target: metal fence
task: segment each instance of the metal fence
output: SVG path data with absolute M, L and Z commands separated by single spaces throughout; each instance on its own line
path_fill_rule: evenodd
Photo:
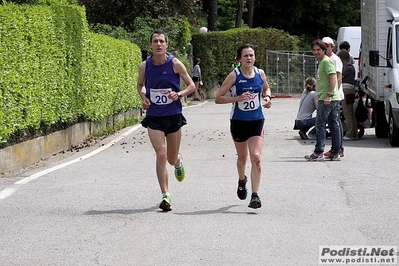
M 316 77 L 317 73 L 317 61 L 310 51 L 276 51 L 266 50 L 266 65 L 265 70 L 268 82 L 274 94 L 294 94 L 301 93 L 304 88 L 304 82 L 307 77 L 311 76 Z

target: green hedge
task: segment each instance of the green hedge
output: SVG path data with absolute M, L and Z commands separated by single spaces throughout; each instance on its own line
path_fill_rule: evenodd
M 216 84 L 221 84 L 227 75 L 231 70 L 231 65 L 239 47 L 244 44 L 252 44 L 257 46 L 256 60 L 255 65 L 265 70 L 266 62 L 266 49 L 273 50 L 298 50 L 298 46 L 300 42 L 299 37 L 291 36 L 286 32 L 279 30 L 270 28 L 266 29 L 258 28 L 253 29 L 243 28 L 230 30 L 204 33 L 199 33 L 193 34 L 191 42 L 193 46 L 193 56 L 201 58 L 201 66 L 202 74 L 205 83 L 205 87 L 212 87 Z
M 83 113 L 88 120 L 98 120 L 111 114 L 115 114 L 137 107 L 141 107 L 141 99 L 138 95 L 136 87 L 138 75 L 138 66 L 141 62 L 141 50 L 136 46 L 127 41 L 117 40 L 108 36 L 91 33 L 88 33 L 89 39 L 87 43 L 89 49 L 86 49 L 85 58 L 83 68 L 83 86 L 81 92 L 84 104 L 83 109 Z
M 39 5 L 18 5 L 4 2 L 0 7 L 0 88 L 1 92 L 0 107 L 0 143 L 6 143 L 12 135 L 28 130 L 51 127 L 57 124 L 70 124 L 79 119 L 98 120 L 107 116 L 131 109 L 140 106 L 140 99 L 136 92 L 137 68 L 141 61 L 141 51 L 137 46 L 127 41 L 118 40 L 102 35 L 89 33 L 85 16 L 85 11 L 83 7 L 67 4 Z

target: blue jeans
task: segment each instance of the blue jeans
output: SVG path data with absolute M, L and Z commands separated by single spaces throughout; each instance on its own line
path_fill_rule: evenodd
M 329 105 L 325 105 L 323 100 L 319 100 L 318 102 L 316 120 L 316 143 L 314 152 L 318 154 L 324 152 L 326 136 L 326 123 L 328 123 L 330 129 L 332 142 L 331 154 L 336 154 L 339 152 L 341 145 L 341 133 L 339 121 L 340 117 L 340 101 L 332 101 Z
M 299 120 L 295 120 L 296 127 L 301 130 L 307 133 L 309 129 L 315 126 L 316 121 L 316 117 L 312 117 L 314 118 Z M 316 129 L 314 128 L 308 133 L 315 134 L 316 134 Z

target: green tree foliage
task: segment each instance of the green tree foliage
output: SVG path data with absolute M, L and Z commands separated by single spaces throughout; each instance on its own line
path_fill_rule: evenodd
M 78 0 L 9 0 L 5 2 L 20 4 L 48 4 L 46 5 L 55 4 L 78 4 Z
M 237 0 L 231 1 L 233 0 L 219 0 L 218 3 L 218 30 L 227 30 L 235 28 L 236 22 L 236 15 L 238 6 Z M 241 22 L 241 27 L 246 27 L 244 26 L 246 25 Z M 239 0 L 238 2 L 244 2 L 243 0 Z
M 336 37 L 337 32 L 339 27 L 344 26 L 351 26 L 360 25 L 360 0 L 347 0 L 343 1 L 339 0 L 322 1 L 316 0 L 304 0 L 300 1 L 284 0 L 257 0 L 254 12 L 254 27 L 271 27 L 283 30 L 291 34 L 300 36 L 305 35 L 315 38 L 320 38 L 327 36 Z
M 187 19 L 182 17 L 159 17 L 155 19 L 146 17 L 137 17 L 134 22 L 136 30 L 132 34 L 132 41 L 138 45 L 143 50 L 148 50 L 150 41 L 149 38 L 152 31 L 156 29 L 161 29 L 166 32 L 169 38 L 169 48 L 168 46 L 169 51 L 176 51 L 183 52 L 187 47 L 188 42 L 191 38 L 190 30 L 190 26 Z
M 120 26 L 131 32 L 136 29 L 134 22 L 137 17 L 140 17 L 152 19 L 162 17 L 177 17 L 184 16 L 186 17 L 196 10 L 200 8 L 200 1 L 180 0 L 149 0 L 145 1 L 141 0 L 133 0 L 129 1 L 119 0 L 79 0 L 80 4 L 86 7 L 88 23 L 93 23 L 108 24 L 114 26 Z
M 283 30 L 293 35 L 306 36 L 311 39 L 326 36 L 335 37 L 340 26 L 360 25 L 360 0 L 332 0 L 328 1 L 310 0 L 295 1 L 291 0 L 254 0 L 253 19 L 251 24 L 250 5 L 252 1 L 244 0 L 243 18 L 242 28 L 250 24 L 254 28 L 267 28 L 271 27 Z M 134 24 L 138 17 L 149 19 L 164 17 L 188 17 L 191 21 L 194 14 L 201 10 L 206 15 L 208 20 L 206 25 L 210 31 L 227 30 L 235 27 L 237 3 L 243 0 L 200 0 L 196 1 L 188 0 L 150 0 L 146 1 L 138 0 L 125 1 L 121 0 L 79 0 L 79 3 L 86 6 L 88 21 L 92 24 L 99 23 L 122 27 L 129 31 L 142 30 Z M 195 20 L 191 24 L 195 25 Z
M 90 30 L 96 33 L 110 36 L 111 37 L 118 39 L 127 40 L 131 40 L 132 36 L 130 35 L 133 35 L 124 29 L 125 28 L 113 26 L 107 24 L 103 24 L 95 23 L 97 24 L 93 24 L 89 25 Z

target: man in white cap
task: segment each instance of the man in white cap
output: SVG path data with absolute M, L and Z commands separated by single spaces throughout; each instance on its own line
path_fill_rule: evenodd
M 341 60 L 333 51 L 333 47 L 335 46 L 334 41 L 332 38 L 328 37 L 324 37 L 322 40 L 326 47 L 326 54 L 334 63 L 337 75 L 338 89 L 340 101 L 344 100 L 344 94 L 342 86 L 342 78 L 343 64 Z M 343 136 L 343 129 L 341 121 L 341 119 L 339 119 L 340 126 L 341 142 L 342 144 Z M 340 148 L 340 157 L 344 157 L 344 149 L 342 145 Z M 330 155 L 330 151 L 329 151 L 324 154 L 327 157 L 331 156 Z

